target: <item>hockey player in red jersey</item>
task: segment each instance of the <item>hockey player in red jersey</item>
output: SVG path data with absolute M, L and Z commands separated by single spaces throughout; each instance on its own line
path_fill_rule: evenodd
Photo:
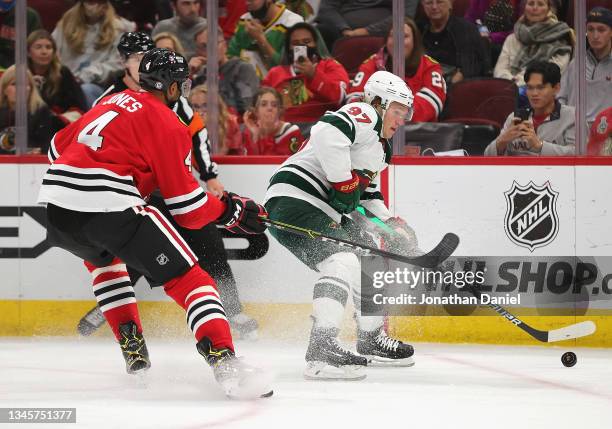
M 148 204 L 160 210 L 169 220 L 193 250 L 202 269 L 211 275 L 217 285 L 233 335 L 237 334 L 243 339 L 256 339 L 258 326 L 257 321 L 244 313 L 240 300 L 236 281 L 229 263 L 221 234 L 217 226 L 212 223 L 200 229 L 186 229 L 173 222 L 162 197 L 156 192 L 149 197 Z M 188 127 L 192 139 L 193 165 L 198 171 L 200 179 L 207 184 L 205 189 L 218 196 L 223 194 L 223 185 L 218 179 L 218 166 L 212 159 L 208 135 L 202 117 L 192 109 L 186 97 L 181 97 L 171 108 L 181 121 Z M 145 52 L 156 47 L 149 34 L 142 32 L 129 32 L 122 35 L 117 48 L 125 64 L 125 70 L 105 91 L 95 104 L 110 95 L 130 89 L 140 91 L 138 71 L 141 60 Z M 81 335 L 90 335 L 105 324 L 105 319 L 97 304 L 82 317 L 76 328 Z M 134 286 L 143 275 L 128 265 L 127 272 Z
M 163 285 L 165 293 L 186 310 L 188 324 L 197 340 L 196 348 L 212 367 L 216 378 L 229 397 L 255 397 L 271 395 L 268 380 L 236 359 L 227 319 L 214 281 L 197 263 L 195 255 L 165 217 L 156 209 L 146 203 L 147 196 L 157 188 L 178 225 L 194 230 L 214 221 L 233 232 L 262 233 L 265 229 L 258 219 L 267 214 L 262 206 L 250 199 L 226 192 L 221 199 L 204 191 L 191 174 L 191 138 L 188 130 L 168 107 L 188 91 L 189 84 L 187 63 L 183 57 L 165 49 L 153 49 L 144 55 L 139 70 L 142 91 L 128 90 L 109 96 L 75 122 L 55 135 L 51 143 L 50 157 L 52 164 L 44 176 L 38 202 L 47 203 L 48 237 L 50 243 L 83 258 L 94 279 L 94 290 L 103 313 L 121 346 L 128 373 L 139 373 L 150 367 L 133 289 L 126 271 L 126 263 L 141 272 L 154 284 Z
M 423 47 L 419 31 L 413 20 L 407 17 L 404 24 L 405 81 L 414 94 L 414 113 L 411 122 L 436 122 L 442 112 L 446 98 L 446 86 L 440 64 L 423 53 Z M 360 101 L 363 97 L 364 85 L 372 74 L 380 70 L 392 71 L 393 34 L 391 30 L 387 38 L 386 45 L 377 53 L 368 58 L 360 67 L 351 84 L 347 98 L 348 102 Z

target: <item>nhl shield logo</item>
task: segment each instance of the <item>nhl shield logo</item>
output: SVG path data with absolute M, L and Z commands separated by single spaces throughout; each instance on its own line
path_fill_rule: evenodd
M 531 182 L 523 187 L 514 181 L 511 189 L 504 193 L 507 205 L 504 226 L 507 236 L 517 245 L 528 248 L 532 253 L 536 248 L 545 246 L 554 240 L 558 232 L 559 224 L 556 207 L 558 192 L 553 191 L 548 181 L 542 186 L 538 186 Z

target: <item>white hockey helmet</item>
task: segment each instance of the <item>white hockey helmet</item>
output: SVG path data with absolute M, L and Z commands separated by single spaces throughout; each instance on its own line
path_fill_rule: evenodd
M 369 104 L 372 104 L 376 97 L 380 97 L 383 115 L 392 102 L 396 102 L 409 108 L 410 112 L 407 119 L 409 120 L 412 118 L 414 97 L 412 92 L 403 79 L 387 71 L 376 71 L 366 82 L 364 88 L 364 101 Z

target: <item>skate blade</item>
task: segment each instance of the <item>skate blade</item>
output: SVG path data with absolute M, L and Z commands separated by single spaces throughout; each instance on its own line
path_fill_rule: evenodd
M 226 396 L 233 400 L 250 400 L 262 398 L 268 398 L 273 395 L 273 391 L 271 387 L 273 377 L 272 374 L 265 371 L 246 375 L 244 375 L 240 378 L 229 379 L 222 383 Z
M 411 367 L 415 365 L 414 357 L 410 357 L 402 359 L 394 359 L 386 358 L 378 356 L 370 355 L 362 355 L 368 359 L 368 366 L 375 367 Z
M 149 384 L 148 368 L 146 369 L 142 369 L 135 372 L 129 373 L 132 382 L 135 388 L 144 389 L 148 388 Z
M 91 324 L 92 323 L 86 322 L 80 322 L 77 327 L 78 334 L 85 337 L 93 335 L 98 329 L 98 327 Z
M 313 361 L 307 363 L 307 365 L 303 375 L 306 380 L 340 381 L 358 381 L 366 378 L 365 367 L 360 365 L 345 365 L 338 367 L 330 365 L 324 362 Z

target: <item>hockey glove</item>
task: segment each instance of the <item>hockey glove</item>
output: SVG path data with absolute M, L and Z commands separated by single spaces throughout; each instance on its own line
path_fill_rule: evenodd
M 364 181 L 353 171 L 352 171 L 352 177 L 348 180 L 336 183 L 331 183 L 332 187 L 329 192 L 329 203 L 335 210 L 342 214 L 347 214 L 353 212 L 357 207 L 359 205 L 362 185 L 360 185 L 360 181 Z
M 388 251 L 409 256 L 413 256 L 419 253 L 418 246 L 418 241 L 414 231 L 401 217 L 391 217 L 384 223 L 396 232 L 394 233 L 385 234 L 384 241 L 384 248 Z
M 222 199 L 226 204 L 226 209 L 222 216 L 215 223 L 224 225 L 226 229 L 233 233 L 254 234 L 263 233 L 266 229 L 266 225 L 260 222 L 260 217 L 267 217 L 267 213 L 264 207 L 250 198 L 242 197 L 236 194 L 225 192 Z

